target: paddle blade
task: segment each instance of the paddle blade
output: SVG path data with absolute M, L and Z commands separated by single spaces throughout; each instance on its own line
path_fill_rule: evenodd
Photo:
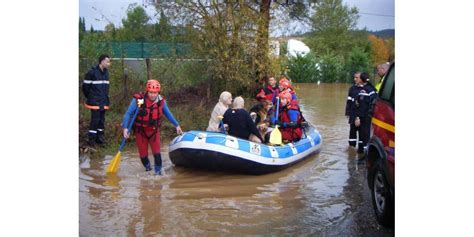
M 120 164 L 121 154 L 120 150 L 112 160 L 107 169 L 107 173 L 116 173 L 118 171 Z
M 282 137 L 281 133 L 278 128 L 278 126 L 277 124 L 270 134 L 270 138 L 269 142 L 273 145 L 281 145 L 282 143 Z

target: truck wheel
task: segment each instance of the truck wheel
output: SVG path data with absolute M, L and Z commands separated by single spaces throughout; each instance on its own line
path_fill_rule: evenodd
M 384 226 L 389 227 L 394 227 L 394 201 L 391 194 L 389 185 L 387 181 L 387 177 L 382 165 L 382 160 L 378 159 L 374 168 L 372 185 L 371 183 L 372 191 L 372 201 L 376 216 L 379 223 Z

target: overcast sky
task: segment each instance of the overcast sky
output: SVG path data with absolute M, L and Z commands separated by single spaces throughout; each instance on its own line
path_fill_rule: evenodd
M 121 26 L 121 19 L 125 17 L 127 8 L 132 2 L 141 5 L 147 0 L 79 0 L 79 16 L 85 17 L 87 30 L 92 24 L 95 30 L 103 30 L 110 20 L 116 26 Z M 395 13 L 394 0 L 343 0 L 344 3 L 350 6 L 355 6 L 359 9 L 360 15 L 358 23 L 358 28 L 366 28 L 373 31 L 387 29 L 395 29 L 395 19 L 394 17 Z M 156 14 L 154 7 L 148 6 L 146 9 L 147 13 L 151 16 Z

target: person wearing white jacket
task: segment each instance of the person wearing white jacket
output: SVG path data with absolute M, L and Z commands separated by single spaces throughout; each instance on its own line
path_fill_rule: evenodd
M 219 132 L 221 131 L 221 127 L 220 129 L 219 126 L 221 119 L 218 117 L 223 116 L 223 115 L 232 103 L 232 94 L 229 92 L 225 91 L 220 94 L 220 95 L 218 103 L 215 106 L 211 114 L 208 127 L 206 130 L 208 131 Z

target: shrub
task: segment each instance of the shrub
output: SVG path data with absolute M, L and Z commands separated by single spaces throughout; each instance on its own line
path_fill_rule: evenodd
M 316 66 L 317 64 L 316 57 L 311 53 L 306 54 L 308 55 L 303 56 L 299 54 L 295 57 L 290 57 L 288 63 L 289 70 L 287 75 L 295 82 L 316 82 L 319 78 L 319 72 Z

